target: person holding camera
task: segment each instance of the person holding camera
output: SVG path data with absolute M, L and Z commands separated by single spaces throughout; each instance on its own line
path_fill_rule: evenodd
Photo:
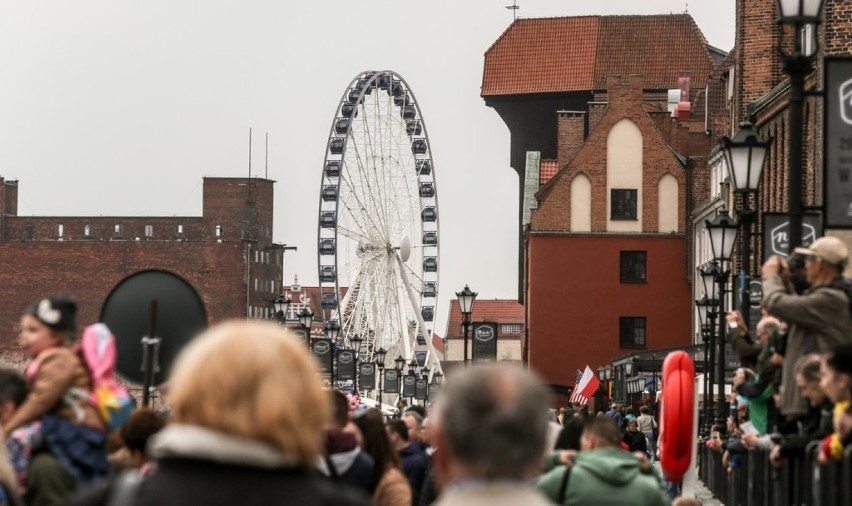
M 788 334 L 782 370 L 780 412 L 789 422 L 807 415 L 809 403 L 800 395 L 796 384 L 794 364 L 802 356 L 811 352 L 824 353 L 841 344 L 852 342 L 852 319 L 849 308 L 849 298 L 844 290 L 836 288 L 850 256 L 847 247 L 838 238 L 826 236 L 818 239 L 806 248 L 796 248 L 794 252 L 804 256 L 806 277 L 810 287 L 800 294 L 788 289 L 789 267 L 784 259 L 776 255 L 771 256 L 764 265 L 762 271 L 764 295 L 763 304 L 770 313 L 788 324 Z

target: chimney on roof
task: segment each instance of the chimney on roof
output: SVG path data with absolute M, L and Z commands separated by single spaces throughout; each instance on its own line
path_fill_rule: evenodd
M 691 115 L 690 88 L 690 76 L 688 71 L 679 71 L 678 80 L 678 87 L 680 91 L 680 97 L 676 112 L 676 118 L 683 120 L 690 119 Z
M 608 109 L 623 107 L 632 107 L 636 104 L 641 104 L 644 100 L 644 78 L 642 74 L 631 74 L 623 81 L 621 75 L 611 75 L 607 76 L 607 97 Z
M 586 113 L 579 111 L 557 111 L 558 118 L 557 143 L 557 170 L 559 170 L 572 160 L 582 146 L 585 138 L 585 121 Z

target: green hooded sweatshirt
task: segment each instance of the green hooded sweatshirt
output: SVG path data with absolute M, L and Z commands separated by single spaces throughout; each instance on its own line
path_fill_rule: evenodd
M 628 506 L 632 505 L 643 506 L 669 505 L 670 501 L 662 482 L 655 472 L 643 473 L 639 468 L 640 463 L 637 458 L 621 448 L 603 448 L 579 452 L 571 473 L 563 505 Z M 567 466 L 560 465 L 539 477 L 536 487 L 556 503 Z

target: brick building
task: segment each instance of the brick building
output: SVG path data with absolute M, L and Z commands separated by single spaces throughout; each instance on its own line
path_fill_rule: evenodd
M 525 353 L 530 365 L 555 386 L 573 385 L 576 370 L 608 364 L 615 357 L 637 350 L 690 345 L 691 341 L 691 272 L 689 260 L 690 215 L 697 204 L 707 200 L 711 177 L 706 161 L 713 137 L 707 109 L 715 106 L 710 98 L 719 94 L 709 76 L 726 54 L 709 46 L 690 15 L 604 16 L 516 20 L 487 52 L 482 95 L 509 126 L 512 141 L 511 163 L 521 178 L 522 263 L 526 269 L 520 279 L 526 315 Z
M 80 325 L 98 321 L 102 305 L 112 289 L 127 276 L 143 270 L 154 269 L 169 271 L 185 279 L 195 290 L 205 305 L 209 322 L 213 323 L 230 318 L 271 317 L 270 300 L 282 291 L 282 246 L 272 241 L 273 219 L 273 181 L 259 178 L 207 178 L 203 181 L 203 211 L 200 217 L 19 216 L 17 212 L 18 182 L 0 179 L 0 198 L 3 214 L 0 224 L 0 256 L 7 268 L 0 273 L 3 297 L 0 306 L 0 324 L 3 349 L 14 348 L 15 331 L 21 311 L 26 305 L 48 295 L 66 295 L 78 300 Z
M 468 358 L 473 359 L 473 324 L 488 322 L 497 324 L 497 360 L 521 362 L 521 343 L 525 328 L 524 319 L 524 306 L 514 300 L 494 299 L 490 300 L 476 299 L 471 316 L 472 327 L 469 334 L 468 351 Z M 442 366 L 446 369 L 452 369 L 454 365 L 464 362 L 464 337 L 462 323 L 462 316 L 458 300 L 451 300 L 445 335 L 445 343 L 440 346 L 444 351 Z
M 816 29 L 820 52 L 816 55 L 814 69 L 806 78 L 802 129 L 803 139 L 803 168 L 801 182 L 789 181 L 789 139 L 790 131 L 788 105 L 790 86 L 789 78 L 783 71 L 783 62 L 778 47 L 781 39 L 786 52 L 792 52 L 793 33 L 782 34 L 776 21 L 775 1 L 769 0 L 747 1 L 738 0 L 737 5 L 737 36 L 734 50 L 735 62 L 730 68 L 735 84 L 731 107 L 736 117 L 737 122 L 751 118 L 762 136 L 773 140 L 766 162 L 756 202 L 753 206 L 757 209 L 750 270 L 757 272 L 767 252 L 762 240 L 765 223 L 765 213 L 787 213 L 788 185 L 799 184 L 802 188 L 803 206 L 807 209 L 820 210 L 824 204 L 823 188 L 826 163 L 823 159 L 823 98 L 817 92 L 824 89 L 823 57 L 848 56 L 852 51 L 852 4 L 838 0 L 825 0 L 823 22 Z M 852 238 L 847 231 L 827 231 L 844 239 L 852 246 Z M 738 209 L 743 203 L 735 202 L 732 207 Z M 817 230 L 817 236 L 824 232 Z

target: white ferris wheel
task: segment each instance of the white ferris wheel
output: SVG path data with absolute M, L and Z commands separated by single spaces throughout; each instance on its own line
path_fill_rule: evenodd
M 393 71 L 367 71 L 356 76 L 345 90 L 336 110 L 330 131 L 323 168 L 319 204 L 318 235 L 318 273 L 323 321 L 328 325 L 339 325 L 341 339 L 347 347 L 349 338 L 358 336 L 362 339 L 359 360 L 373 361 L 375 350 L 385 349 L 387 365 L 400 356 L 407 361 L 414 359 L 433 373 L 442 370 L 431 340 L 437 307 L 439 264 L 439 218 L 435 175 L 430 146 L 422 113 L 408 84 Z

